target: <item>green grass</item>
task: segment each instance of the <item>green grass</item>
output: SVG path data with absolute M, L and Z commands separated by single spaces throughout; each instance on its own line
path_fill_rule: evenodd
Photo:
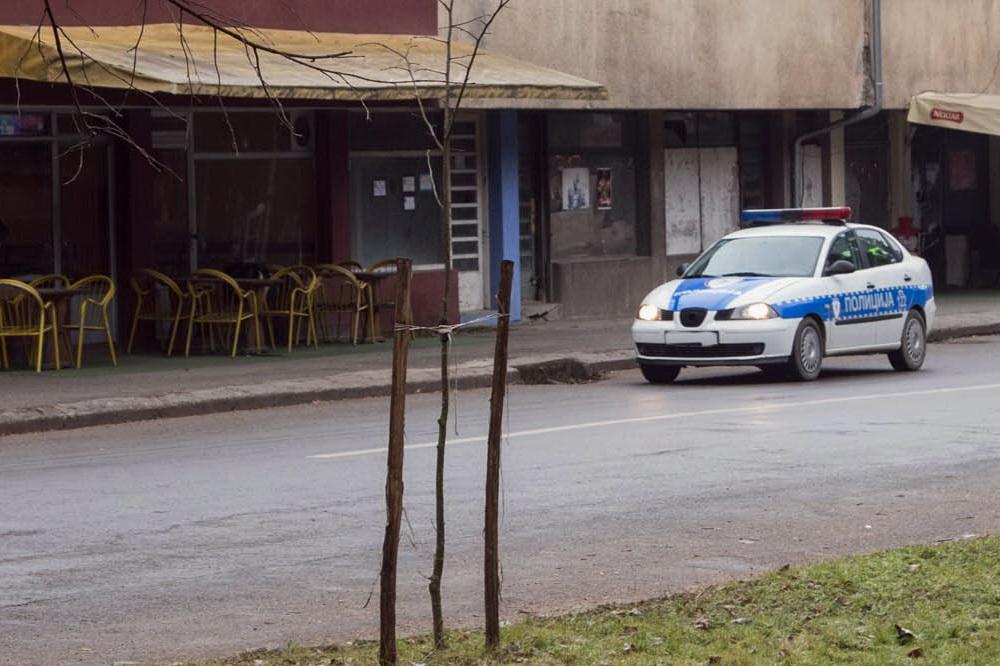
M 881 666 L 895 664 L 1000 664 L 1000 536 L 928 546 L 918 546 L 769 573 L 758 578 L 635 605 L 549 618 L 533 617 L 503 629 L 501 651 L 491 657 L 484 653 L 482 635 L 477 632 L 454 632 L 449 635 L 449 649 L 435 654 L 426 637 L 400 642 L 401 664 L 452 665 L 504 664 L 754 665 L 773 664 L 805 665 L 840 664 Z M 377 644 L 367 643 L 319 648 L 293 647 L 274 652 L 255 652 L 220 661 L 199 662 L 197 666 L 282 666 L 324 664 L 357 665 L 377 663 Z M 899 638 L 896 624 L 915 635 L 908 640 Z

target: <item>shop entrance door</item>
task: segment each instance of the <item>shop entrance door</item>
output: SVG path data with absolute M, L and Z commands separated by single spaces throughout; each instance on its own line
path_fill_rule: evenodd
M 100 274 L 116 278 L 112 257 L 112 236 L 110 232 L 109 180 L 108 145 L 106 141 L 96 140 L 78 149 L 61 153 L 58 157 L 59 179 L 59 212 L 60 272 L 75 280 L 89 275 Z

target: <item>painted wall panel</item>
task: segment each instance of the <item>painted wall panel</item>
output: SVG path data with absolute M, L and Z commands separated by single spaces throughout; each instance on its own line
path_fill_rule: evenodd
M 706 248 L 727 234 L 737 230 L 739 215 L 739 185 L 738 152 L 735 147 L 701 148 L 702 249 Z
M 666 225 L 666 255 L 682 255 L 699 253 L 701 248 L 701 218 L 698 173 L 698 148 L 684 148 L 682 149 L 667 149 L 664 153 L 664 205 Z

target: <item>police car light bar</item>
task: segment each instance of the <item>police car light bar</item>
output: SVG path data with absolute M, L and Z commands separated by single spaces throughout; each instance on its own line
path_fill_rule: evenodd
M 818 221 L 836 224 L 842 224 L 851 218 L 851 207 L 826 207 L 822 208 L 761 209 L 751 209 L 742 211 L 741 220 L 747 226 L 755 226 L 771 224 L 795 222 Z

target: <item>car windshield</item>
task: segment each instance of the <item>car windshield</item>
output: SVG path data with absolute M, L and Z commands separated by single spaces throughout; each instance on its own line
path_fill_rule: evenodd
M 696 260 L 684 275 L 685 278 L 738 276 L 745 277 L 805 277 L 813 275 L 818 257 L 824 241 L 821 236 L 752 236 L 722 239 Z

